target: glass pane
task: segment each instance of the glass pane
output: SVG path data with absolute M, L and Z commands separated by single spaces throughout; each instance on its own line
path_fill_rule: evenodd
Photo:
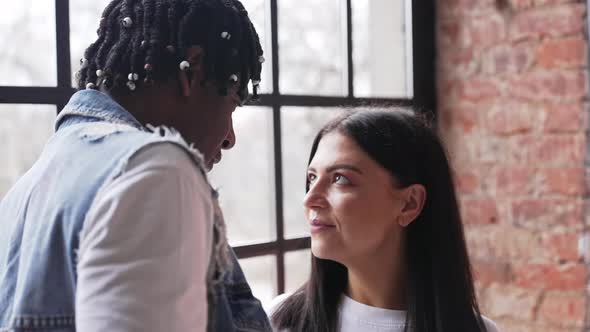
M 411 12 L 409 1 L 373 0 L 356 0 L 352 2 L 353 26 L 353 52 L 354 74 L 354 88 L 355 96 L 362 97 L 412 97 L 413 93 L 412 80 L 411 15 L 405 15 Z
M 292 293 L 304 284 L 308 280 L 311 269 L 311 251 L 310 249 L 295 251 L 285 253 L 285 293 Z
M 5 195 L 8 190 L 16 181 L 21 176 L 29 169 L 38 157 L 46 142 L 53 132 L 53 127 L 56 116 L 56 107 L 52 105 L 22 105 L 2 104 L 0 107 L 0 154 L 2 158 L 0 165 L 0 199 Z
M 252 290 L 253 295 L 259 299 L 262 302 L 263 306 L 268 306 L 271 300 L 277 295 L 276 278 L 276 260 L 275 256 L 261 256 L 252 258 L 240 259 L 240 264 L 243 270 L 247 280 Z
M 344 110 L 332 108 L 314 108 L 284 107 L 281 112 L 282 131 L 283 171 L 283 183 L 285 234 L 286 239 L 309 235 L 309 229 L 304 214 L 302 202 L 305 192 L 305 182 L 308 159 L 312 143 L 319 129 L 331 119 L 341 114 Z M 288 130 L 288 128 L 295 128 L 298 130 Z
M 270 17 L 270 4 L 268 0 L 240 0 L 248 12 L 251 20 L 252 21 L 259 36 L 261 45 L 263 49 L 264 53 L 265 62 L 262 69 L 262 81 L 260 87 L 262 93 L 272 93 L 272 51 Z
M 237 144 L 229 151 L 224 152 L 223 159 L 220 164 L 216 165 L 210 175 L 212 185 L 219 190 L 221 203 L 228 230 L 228 237 L 232 245 L 239 245 L 271 241 L 275 239 L 274 182 L 274 154 L 272 134 L 272 112 L 270 108 L 254 107 L 237 108 L 233 116 Z
M 104 9 L 111 0 L 96 0 L 92 1 L 82 0 L 70 0 L 70 38 L 71 60 L 72 84 L 76 86 L 74 79 L 73 74 L 80 69 L 80 64 L 79 60 L 83 57 L 84 52 L 88 46 L 96 40 L 97 36 L 96 32 L 98 28 L 103 9 Z
M 80 68 L 79 60 L 83 55 L 85 50 L 90 44 L 96 40 L 96 32 L 102 11 L 111 0 L 99 0 L 95 1 L 77 0 L 70 0 L 70 9 L 71 41 L 70 45 L 72 54 L 71 61 L 71 69 L 73 74 Z M 266 60 L 263 66 L 261 89 L 262 94 L 272 92 L 272 69 L 271 60 L 272 58 L 270 32 L 270 20 L 267 19 L 270 11 L 269 2 L 266 0 L 241 0 L 243 4 L 248 11 L 250 17 L 259 35 L 261 44 L 265 53 L 264 57 Z M 74 78 L 72 84 L 75 86 Z
M 57 86 L 56 49 L 55 1 L 44 1 L 22 0 L 20 1 L 3 1 L 0 13 L 0 45 L 4 45 L 0 50 L 0 85 L 17 86 Z
M 345 28 L 344 12 L 342 5 L 346 2 L 339 0 L 280 0 L 278 9 L 280 61 L 280 89 L 283 94 L 304 94 L 344 96 L 347 92 L 345 63 L 346 46 L 344 37 Z

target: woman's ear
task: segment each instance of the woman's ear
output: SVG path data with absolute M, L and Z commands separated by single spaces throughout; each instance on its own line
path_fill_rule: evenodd
M 190 96 L 191 92 L 194 87 L 194 84 L 200 84 L 200 82 L 204 77 L 204 68 L 203 63 L 204 55 L 204 49 L 199 46 L 190 46 L 186 51 L 185 58 L 182 62 L 187 61 L 190 67 L 185 67 L 181 64 L 179 64 L 179 81 L 181 92 L 184 97 Z
M 418 217 L 422 211 L 426 201 L 427 195 L 426 189 L 423 185 L 419 184 L 413 184 L 404 189 L 404 197 L 403 204 L 398 220 L 399 226 L 406 227 Z

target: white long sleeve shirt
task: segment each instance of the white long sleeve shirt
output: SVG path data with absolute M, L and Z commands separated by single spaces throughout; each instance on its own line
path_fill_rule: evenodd
M 186 152 L 171 144 L 158 144 L 144 149 L 131 159 L 122 175 L 104 186 L 97 195 L 88 213 L 80 237 L 80 249 L 78 253 L 76 303 L 76 320 L 77 330 L 85 332 L 102 331 L 205 331 L 207 321 L 206 276 L 211 251 L 213 224 L 213 208 L 208 184 Z
M 346 295 L 342 295 L 338 310 L 338 323 L 337 332 L 404 332 L 406 324 L 406 311 L 399 310 L 395 310 L 373 307 L 356 301 Z M 265 310 L 270 318 L 281 303 L 287 299 L 290 294 L 282 294 L 275 298 Z M 498 329 L 494 322 L 482 315 L 482 318 L 488 332 L 498 332 Z M 279 330 L 273 325 L 273 329 L 278 332 L 289 332 L 287 328 Z

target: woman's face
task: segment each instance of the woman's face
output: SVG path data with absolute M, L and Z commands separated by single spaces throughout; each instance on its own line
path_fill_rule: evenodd
M 377 254 L 385 252 L 389 253 L 399 247 L 402 231 L 398 221 L 404 203 L 404 190 L 395 188 L 396 184 L 390 173 L 382 167 L 359 147 L 356 142 L 347 136 L 336 131 L 323 136 L 308 169 L 309 190 L 304 199 L 305 212 L 311 228 L 312 252 L 318 258 L 333 260 L 347 266 L 373 257 Z

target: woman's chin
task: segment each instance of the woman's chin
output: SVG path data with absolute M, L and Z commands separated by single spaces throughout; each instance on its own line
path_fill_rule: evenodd
M 312 239 L 311 250 L 312 254 L 317 258 L 321 259 L 332 260 L 336 260 L 335 258 L 334 249 L 329 246 L 325 243 L 321 243 L 321 241 L 313 241 Z

